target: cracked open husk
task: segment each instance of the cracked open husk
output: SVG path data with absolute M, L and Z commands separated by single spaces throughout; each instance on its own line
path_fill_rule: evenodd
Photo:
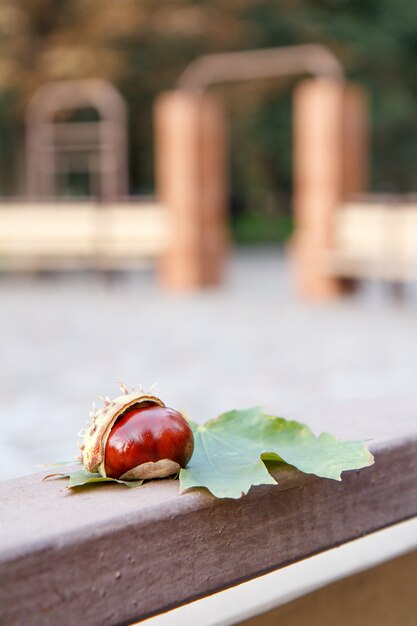
M 112 400 L 108 398 L 103 398 L 104 406 L 97 410 L 93 404 L 93 409 L 90 414 L 91 420 L 85 432 L 82 436 L 83 440 L 80 446 L 81 452 L 81 460 L 85 468 L 91 472 L 99 472 L 102 476 L 106 477 L 105 458 L 105 452 L 107 440 L 114 424 L 121 415 L 134 406 L 145 406 L 156 405 L 162 407 L 166 405 L 157 397 L 143 391 L 137 392 L 130 392 L 121 384 L 121 388 L 124 393 Z

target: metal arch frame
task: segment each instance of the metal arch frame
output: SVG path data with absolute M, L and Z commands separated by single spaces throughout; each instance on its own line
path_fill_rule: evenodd
M 96 148 L 99 160 L 100 188 L 100 198 L 108 200 L 127 195 L 128 190 L 127 175 L 127 117 L 126 106 L 121 95 L 111 83 L 100 79 L 60 81 L 48 83 L 38 89 L 29 102 L 26 112 L 27 142 L 27 190 L 29 197 L 55 197 L 56 155 L 53 136 L 54 125 L 53 116 L 61 110 L 74 110 L 88 106 L 96 109 L 102 119 L 89 125 L 97 129 L 99 138 Z M 73 124 L 67 124 L 69 133 Z
M 210 85 L 228 82 L 235 82 L 285 76 L 308 74 L 318 77 L 326 77 L 333 80 L 344 81 L 344 72 L 341 64 L 329 49 L 319 44 L 305 44 L 292 46 L 257 50 L 204 55 L 198 58 L 189 65 L 181 75 L 177 83 L 177 88 L 202 95 Z

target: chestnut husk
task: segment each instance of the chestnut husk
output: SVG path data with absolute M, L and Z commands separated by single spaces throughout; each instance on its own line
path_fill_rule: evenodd
M 82 436 L 83 440 L 80 446 L 81 454 L 80 459 L 87 470 L 94 473 L 98 473 L 106 478 L 105 457 L 106 444 L 112 428 L 119 417 L 132 407 L 160 406 L 165 407 L 164 403 L 156 396 L 142 391 L 138 392 L 134 391 L 129 392 L 124 386 L 120 386 L 124 393 L 112 400 L 104 398 L 104 406 L 97 410 L 94 405 L 91 414 L 91 422 Z M 124 479 L 132 479 L 162 477 L 172 474 L 177 469 L 171 460 L 166 459 L 153 463 L 147 463 L 148 468 L 143 468 L 145 476 L 132 472 L 128 472 L 120 478 Z

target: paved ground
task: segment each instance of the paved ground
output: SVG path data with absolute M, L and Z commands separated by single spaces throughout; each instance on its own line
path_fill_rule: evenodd
M 71 459 L 76 452 L 77 431 L 83 426 L 94 396 L 117 394 L 116 381 L 121 380 L 130 386 L 158 382 L 162 398 L 170 405 L 183 410 L 199 422 L 228 409 L 261 404 L 271 412 L 309 422 L 318 430 L 326 427 L 344 436 L 343 420 L 331 421 L 341 407 L 352 414 L 359 405 L 355 436 L 370 436 L 362 406 L 375 410 L 375 401 L 403 404 L 409 402 L 410 412 L 417 406 L 417 305 L 414 293 L 403 303 L 394 302 L 381 287 L 369 288 L 353 300 L 318 306 L 299 303 L 292 292 L 288 266 L 276 252 L 251 252 L 233 258 L 225 287 L 195 295 L 172 296 L 158 289 L 150 274 L 124 277 L 110 283 L 100 276 L 51 277 L 37 280 L 0 278 L 0 343 L 1 347 L 0 414 L 0 479 L 32 472 L 36 463 Z

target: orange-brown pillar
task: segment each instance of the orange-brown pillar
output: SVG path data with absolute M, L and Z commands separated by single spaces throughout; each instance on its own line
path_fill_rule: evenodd
M 348 200 L 358 194 L 362 194 L 368 190 L 369 182 L 369 138 L 368 99 L 365 90 L 358 85 L 346 83 L 344 90 L 344 94 L 342 139 L 343 145 L 342 188 L 343 200 Z
M 225 140 L 226 136 L 222 111 L 216 99 L 210 95 L 203 96 L 179 90 L 162 94 L 156 102 L 155 113 L 157 186 L 159 198 L 168 211 L 168 246 L 161 265 L 161 277 L 164 284 L 172 289 L 187 290 L 221 283 L 227 245 L 226 222 L 227 188 L 227 173 Z
M 343 291 L 341 280 L 325 272 L 325 254 L 332 244 L 332 224 L 335 212 L 342 202 L 353 195 L 365 191 L 367 184 L 367 146 L 366 99 L 360 87 L 326 79 L 306 80 L 296 88 L 294 106 L 294 204 L 296 225 L 293 248 L 298 289 L 302 295 L 314 299 L 331 297 Z
M 323 298 L 332 296 L 338 293 L 338 280 L 324 273 L 324 254 L 331 244 L 331 221 L 335 210 L 342 200 L 342 145 L 343 83 L 326 79 L 307 80 L 299 85 L 295 92 L 294 111 L 294 202 L 295 218 L 294 255 L 297 286 L 302 295 L 311 298 Z

